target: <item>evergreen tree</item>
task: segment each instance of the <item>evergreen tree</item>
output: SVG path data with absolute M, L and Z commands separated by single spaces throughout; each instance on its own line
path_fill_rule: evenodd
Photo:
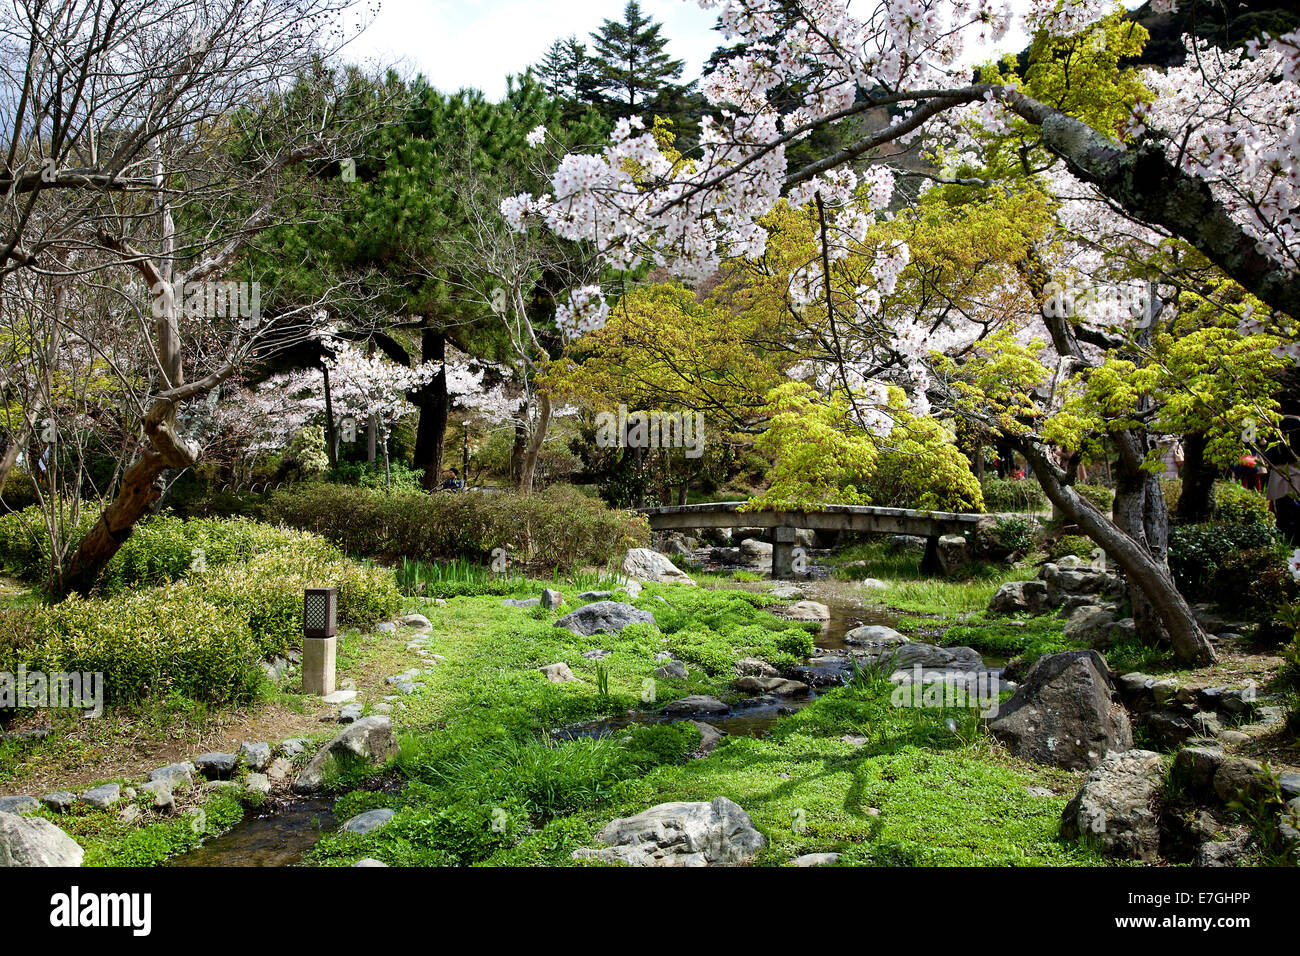
M 535 72 L 543 88 L 553 97 L 566 102 L 588 105 L 596 104 L 600 91 L 597 66 L 587 51 L 586 45 L 572 35 L 567 38 L 555 40 L 542 60 L 535 68 Z
M 661 26 L 643 13 L 637 0 L 628 0 L 622 21 L 605 20 L 600 29 L 591 34 L 594 54 L 592 58 L 601 87 L 602 95 L 611 115 L 621 118 L 639 114 L 645 105 L 678 88 L 673 82 L 682 76 L 684 61 L 672 59 L 665 51 L 668 40 L 660 35 Z

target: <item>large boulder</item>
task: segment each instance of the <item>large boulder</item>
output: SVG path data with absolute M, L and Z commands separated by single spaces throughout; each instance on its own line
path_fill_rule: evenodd
M 754 538 L 745 538 L 739 545 L 741 552 L 748 558 L 754 560 L 766 558 L 770 559 L 773 551 L 773 545 Z
M 830 617 L 830 611 L 826 604 L 809 600 L 802 600 L 788 606 L 782 613 L 782 616 L 795 621 L 828 621 Z
M 1040 570 L 1039 576 L 1047 586 L 1047 606 L 1055 607 L 1074 599 L 1103 593 L 1117 595 L 1122 587 L 1118 575 L 1100 569 L 1062 560 L 1056 563 L 1045 563 Z M 1085 603 L 1098 603 L 1090 601 Z
M 748 863 L 767 843 L 744 809 L 726 798 L 719 797 L 709 802 L 677 802 L 661 804 L 630 817 L 615 819 L 596 834 L 596 841 L 605 846 L 597 849 L 581 848 L 573 852 L 574 859 L 588 858 L 635 866 L 673 867 L 732 866 Z
M 988 611 L 994 614 L 1009 614 L 1022 613 L 1039 614 L 1047 609 L 1047 586 L 1045 582 L 1034 580 L 1026 581 L 1008 582 L 999 587 L 989 602 Z
M 988 728 L 1013 754 L 1037 763 L 1072 769 L 1096 768 L 1109 752 L 1130 750 L 1133 740 L 1129 717 L 1114 693 L 1105 660 L 1095 650 L 1062 652 L 1040 658 L 1027 673 L 1022 684 Z
M 327 744 L 302 771 L 294 782 L 294 789 L 299 792 L 309 792 L 319 789 L 325 782 L 328 769 L 337 762 L 361 761 L 373 766 L 379 766 L 397 752 L 398 746 L 389 716 L 375 715 L 357 720 Z
M 628 551 L 623 562 L 623 571 L 628 577 L 636 580 L 660 583 L 675 583 L 694 585 L 694 580 L 675 566 L 667 556 L 656 551 L 646 548 L 635 548 Z
M 590 636 L 601 633 L 618 633 L 627 626 L 634 623 L 645 623 L 655 626 L 656 622 L 652 613 L 638 609 L 629 604 L 612 601 L 597 601 L 578 608 L 557 620 L 555 626 L 567 629 L 576 634 L 583 636 Z
M 1025 530 L 1032 532 L 1036 530 L 1038 525 L 1037 519 L 1031 516 L 1015 516 L 1009 519 L 1006 515 L 989 514 L 980 516 L 977 521 L 975 531 L 975 543 L 977 552 L 981 555 L 993 559 L 1006 559 L 1025 550 L 1026 544 L 1024 537 Z
M 1163 780 L 1160 755 L 1152 751 L 1130 750 L 1108 754 L 1087 777 L 1077 794 L 1067 805 L 1062 816 L 1061 837 L 1094 846 L 1107 856 L 1144 861 L 1154 861 L 1159 848 L 1159 821 L 1153 805 Z
M 40 817 L 29 817 L 0 812 L 0 867 L 80 867 L 85 853 L 80 845 L 57 826 Z

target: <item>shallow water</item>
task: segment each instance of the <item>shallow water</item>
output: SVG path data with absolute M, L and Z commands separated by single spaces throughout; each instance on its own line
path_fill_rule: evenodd
M 167 865 L 193 867 L 227 867 L 246 866 L 279 867 L 296 865 L 319 840 L 322 834 L 334 830 L 336 822 L 329 802 L 313 799 L 298 799 L 262 808 L 250 808 L 243 821 L 224 834 L 213 838 L 197 849 L 172 859 Z

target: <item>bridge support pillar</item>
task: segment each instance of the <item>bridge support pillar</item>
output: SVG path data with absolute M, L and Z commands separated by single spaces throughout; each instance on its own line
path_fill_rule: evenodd
M 943 569 L 938 554 L 938 536 L 927 536 L 925 549 L 921 564 L 921 571 L 928 574 L 941 574 Z
M 772 567 L 771 575 L 773 579 L 788 579 L 793 577 L 793 550 L 796 537 L 796 529 L 792 527 L 775 527 L 773 532 Z

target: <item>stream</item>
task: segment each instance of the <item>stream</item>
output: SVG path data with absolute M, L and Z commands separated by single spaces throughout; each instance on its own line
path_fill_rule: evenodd
M 169 860 L 168 866 L 219 867 L 245 866 L 274 867 L 297 865 L 323 834 L 333 831 L 338 824 L 332 812 L 332 802 L 319 799 L 290 797 L 248 810 L 243 820 L 224 834 L 212 838 L 194 850 Z M 810 587 L 808 597 L 826 605 L 831 616 L 814 638 L 814 655 L 793 677 L 811 685 L 809 694 L 781 699 L 767 694 L 736 703 L 728 714 L 694 718 L 711 724 L 727 735 L 758 736 L 766 734 L 779 719 L 811 703 L 825 688 L 840 685 L 847 673 L 848 648 L 843 637 L 853 628 L 863 624 L 893 625 L 898 616 L 882 608 L 865 607 L 858 601 L 819 595 Z M 558 740 L 606 736 L 631 725 L 684 719 L 682 715 L 666 716 L 657 712 L 633 712 L 554 730 L 550 736 Z

